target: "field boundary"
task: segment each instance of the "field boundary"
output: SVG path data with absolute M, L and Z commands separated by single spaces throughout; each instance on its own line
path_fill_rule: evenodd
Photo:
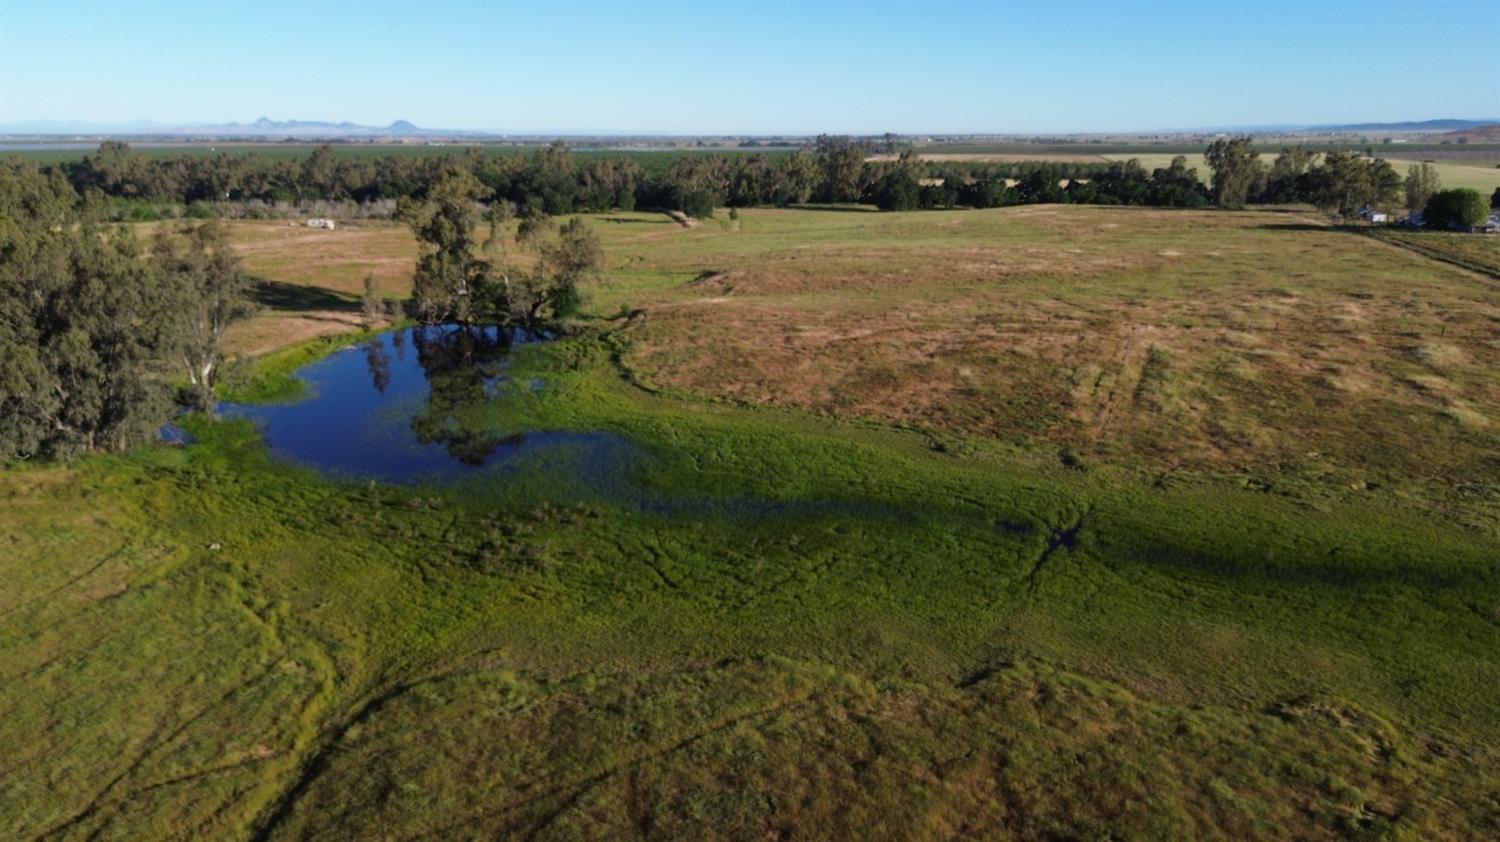
M 1418 244 L 1402 238 L 1389 238 L 1381 235 L 1381 229 L 1371 228 L 1350 228 L 1352 232 L 1362 235 L 1381 243 L 1398 248 L 1444 263 L 1458 267 L 1484 276 L 1492 280 L 1500 281 L 1500 270 L 1480 263 L 1469 261 L 1441 250 Z M 1485 236 L 1480 233 L 1472 236 Z

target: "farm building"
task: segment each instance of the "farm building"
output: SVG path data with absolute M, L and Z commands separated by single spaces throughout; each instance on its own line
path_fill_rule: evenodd
M 1364 207 L 1359 213 L 1359 217 L 1370 223 L 1384 223 L 1388 222 L 1389 218 L 1387 213 L 1378 211 L 1368 207 Z
M 336 224 L 333 219 L 323 218 L 309 218 L 306 223 L 308 228 L 317 228 L 331 230 L 335 230 Z

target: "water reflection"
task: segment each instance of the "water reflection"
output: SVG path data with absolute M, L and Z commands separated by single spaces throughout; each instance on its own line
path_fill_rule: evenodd
M 390 379 L 390 358 L 385 349 L 385 343 L 375 340 L 365 343 L 366 363 L 369 370 L 374 388 L 381 394 L 385 393 L 389 385 Z
M 512 333 L 490 329 L 457 329 L 443 332 L 417 332 L 413 337 L 417 360 L 428 381 L 429 393 L 425 406 L 411 419 L 411 429 L 419 443 L 440 443 L 453 458 L 466 465 L 481 466 L 501 445 L 519 448 L 526 443 L 522 433 L 499 434 L 467 418 L 475 408 L 486 405 L 496 396 L 491 388 L 501 380 L 501 364 L 511 348 Z

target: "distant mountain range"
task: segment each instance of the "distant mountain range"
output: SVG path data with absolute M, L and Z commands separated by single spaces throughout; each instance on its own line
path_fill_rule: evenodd
M 386 126 L 367 126 L 354 123 L 298 120 L 278 121 L 262 117 L 250 123 L 200 124 L 166 124 L 147 121 L 135 121 L 123 123 L 94 123 L 79 121 L 32 121 L 0 124 L 0 134 L 12 135 L 129 136 L 169 136 L 272 139 L 293 138 L 398 138 L 425 137 L 474 137 L 489 134 L 484 132 L 432 129 L 425 129 L 405 120 L 397 120 Z
M 384 140 L 411 138 L 436 139 L 495 138 L 503 135 L 486 131 L 423 128 L 405 120 L 397 120 L 385 126 L 368 126 L 355 123 L 299 120 L 278 121 L 262 117 L 250 123 L 196 124 L 168 124 L 149 121 L 98 123 L 79 121 L 33 121 L 0 123 L 0 136 L 101 138 L 106 137 L 151 138 L 238 139 L 271 141 L 284 139 L 315 140 L 357 139 Z M 1429 133 L 1469 131 L 1500 123 L 1500 118 L 1486 120 L 1442 119 L 1403 122 L 1332 125 L 1283 124 L 1179 130 L 1183 134 L 1212 131 L 1268 134 L 1380 132 L 1425 132 Z M 533 132 L 526 136 L 559 135 Z M 601 132 L 591 136 L 605 136 L 613 133 Z

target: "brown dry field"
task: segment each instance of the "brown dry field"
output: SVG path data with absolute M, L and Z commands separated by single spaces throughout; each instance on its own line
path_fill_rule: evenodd
M 623 364 L 646 384 L 700 396 L 899 424 L 1005 443 L 1042 455 L 1070 449 L 1086 464 L 1145 470 L 1166 479 L 1198 472 L 1237 475 L 1259 487 L 1356 494 L 1375 490 L 1445 500 L 1495 526 L 1500 472 L 1500 288 L 1489 279 L 1368 238 L 1328 229 L 1295 213 L 1033 206 L 995 210 L 887 214 L 853 211 L 753 210 L 686 230 L 657 214 L 611 214 L 591 217 L 609 255 L 607 275 L 587 292 L 594 315 L 636 312 L 613 322 Z M 332 232 L 282 231 L 261 222 L 233 226 L 251 270 L 279 280 L 352 292 L 370 268 L 390 294 L 403 293 L 416 248 L 404 229 L 386 224 Z M 327 314 L 281 313 L 282 324 L 249 326 L 259 348 L 301 336 L 294 320 Z
M 293 306 L 272 306 L 262 311 L 257 318 L 233 327 L 226 341 L 231 354 L 258 355 L 295 342 L 357 329 L 360 323 L 357 300 L 362 293 L 365 275 L 373 273 L 383 296 L 396 297 L 408 295 L 416 257 L 416 244 L 403 228 L 389 223 L 342 223 L 334 231 L 311 229 L 284 221 L 230 222 L 235 247 L 248 271 L 260 278 L 324 290 L 334 294 Z
M 357 296 L 362 293 L 365 274 L 374 273 L 382 293 L 396 295 L 408 292 L 416 256 L 415 244 L 409 237 L 391 236 L 404 230 L 387 222 L 343 223 L 335 230 L 312 229 L 283 222 L 234 222 L 235 246 L 250 271 L 264 277 L 320 287 Z

